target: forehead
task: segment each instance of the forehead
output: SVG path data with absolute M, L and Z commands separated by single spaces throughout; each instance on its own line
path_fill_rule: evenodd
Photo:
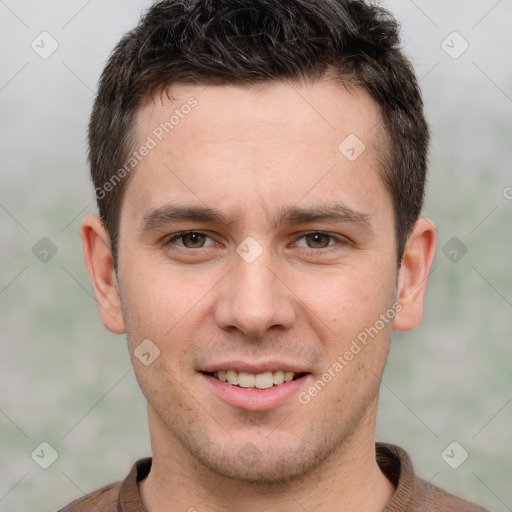
M 350 208 L 358 199 L 371 206 L 364 192 L 386 194 L 380 175 L 380 154 L 385 151 L 379 135 L 380 114 L 377 105 L 363 89 L 355 88 L 349 91 L 338 84 L 325 80 L 314 83 L 274 83 L 261 86 L 222 86 L 176 85 L 166 94 L 157 95 L 138 112 L 136 127 L 137 144 L 152 146 L 138 164 L 126 193 L 125 206 L 134 215 L 173 201 L 189 200 L 203 205 L 230 208 L 254 206 L 263 211 L 305 201 L 312 202 L 340 196 Z
M 328 144 L 340 140 L 350 133 L 355 134 L 371 146 L 380 132 L 375 129 L 380 123 L 379 109 L 366 90 L 360 87 L 347 88 L 333 79 L 324 79 L 314 83 L 284 81 L 242 86 L 189 85 L 177 84 L 157 94 L 139 110 L 136 121 L 136 131 L 139 140 L 149 134 L 175 140 L 178 145 L 183 138 L 192 135 L 214 142 L 233 141 L 244 136 L 254 141 L 267 140 L 274 135 L 282 135 L 284 127 L 286 136 L 302 140 L 320 134 Z

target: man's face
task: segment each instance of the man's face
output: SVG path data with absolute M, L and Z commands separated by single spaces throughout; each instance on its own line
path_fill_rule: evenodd
M 164 94 L 141 111 L 136 129 L 140 147 L 150 135 L 157 144 L 139 164 L 126 190 L 121 212 L 118 275 L 123 317 L 136 376 L 147 399 L 152 437 L 188 451 L 197 462 L 223 475 L 249 480 L 270 481 L 296 476 L 319 464 L 360 431 L 372 436 L 379 384 L 392 333 L 392 321 L 376 322 L 392 309 L 396 299 L 397 273 L 392 202 L 380 175 L 379 158 L 384 150 L 378 138 L 379 109 L 363 90 L 348 91 L 325 80 L 312 85 L 276 84 L 258 88 L 180 86 L 172 89 L 173 100 Z M 233 382 L 251 386 L 251 374 L 263 374 L 255 382 L 266 390 L 239 387 L 217 379 L 228 369 Z M 179 109 L 179 122 L 158 142 L 159 127 Z M 355 355 L 354 340 L 373 325 L 372 335 Z M 160 355 L 147 366 L 133 354 L 145 339 L 143 362 L 150 362 L 159 349 Z M 280 371 L 294 372 L 295 380 L 266 387 L 285 376 Z M 194 108 L 180 108 L 191 98 L 198 102 Z M 307 391 L 320 379 L 316 393 Z M 344 355 L 352 346 L 353 359 Z

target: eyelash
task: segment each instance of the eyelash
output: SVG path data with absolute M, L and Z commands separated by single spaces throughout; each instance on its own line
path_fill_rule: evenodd
M 338 244 L 346 245 L 349 242 L 343 237 L 338 237 L 326 232 L 320 231 L 311 231 L 301 235 L 298 240 L 302 239 L 310 235 L 318 234 L 328 236 L 331 242 L 333 240 L 337 242 L 337 244 L 329 244 L 328 246 L 320 248 L 316 248 L 305 246 L 301 246 L 303 249 L 318 252 L 319 250 L 326 251 Z M 199 231 L 185 231 L 173 235 L 169 238 L 168 238 L 164 244 L 166 246 L 172 245 L 176 240 L 182 239 L 185 235 L 195 234 L 202 235 L 211 239 L 212 239 L 209 235 L 203 232 Z M 191 250 L 204 249 L 205 246 L 194 248 L 189 248 L 185 246 L 179 246 L 185 250 Z

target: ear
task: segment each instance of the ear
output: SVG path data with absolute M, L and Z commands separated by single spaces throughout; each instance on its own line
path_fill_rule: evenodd
M 81 236 L 85 263 L 91 280 L 98 305 L 101 319 L 105 327 L 110 331 L 117 334 L 126 333 L 122 316 L 121 303 L 117 278 L 115 273 L 108 235 L 100 219 L 95 215 L 88 215 L 83 220 L 81 226 Z
M 423 314 L 423 303 L 426 286 L 436 247 L 436 233 L 434 224 L 429 219 L 420 219 L 415 224 L 413 230 L 406 243 L 398 276 L 397 301 L 401 307 L 397 312 L 394 322 L 394 330 L 405 331 L 415 328 L 421 321 Z

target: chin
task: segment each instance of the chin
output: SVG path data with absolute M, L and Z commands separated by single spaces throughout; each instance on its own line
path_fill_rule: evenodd
M 292 444 L 280 443 L 278 447 L 264 439 L 257 443 L 230 440 L 229 447 L 215 446 L 210 445 L 192 454 L 201 465 L 219 476 L 245 483 L 265 486 L 278 485 L 299 479 L 311 471 L 325 460 L 331 451 L 318 446 L 305 446 L 304 440 L 295 439 Z

